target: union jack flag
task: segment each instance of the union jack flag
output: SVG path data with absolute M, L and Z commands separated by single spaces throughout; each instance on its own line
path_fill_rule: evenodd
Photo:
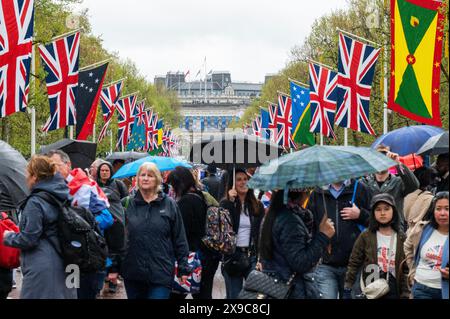
M 165 130 L 163 134 L 162 141 L 163 141 L 162 146 L 164 152 L 167 157 L 172 157 L 173 151 L 173 149 L 175 144 L 171 130 Z
M 372 83 L 374 77 L 376 64 L 380 50 L 355 40 L 340 33 L 339 38 L 339 64 L 338 68 L 339 72 L 338 78 L 336 124 L 337 125 L 357 131 L 376 135 L 369 121 L 369 107 Z
M 132 130 L 136 113 L 136 103 L 137 99 L 136 95 L 131 95 L 121 99 L 120 98 L 116 105 L 119 114 L 118 119 L 118 142 L 115 149 L 125 150 L 129 140 Z
M 292 138 L 292 101 L 290 97 L 279 93 L 278 100 L 278 108 L 276 118 L 277 126 L 278 130 L 277 137 L 277 143 L 282 146 L 286 148 L 297 148 Z
M 278 109 L 278 105 L 271 103 L 270 102 L 268 107 L 269 115 L 269 122 L 267 132 L 269 136 L 269 140 L 275 142 L 279 141 L 278 140 L 278 126 L 277 119 Z
M 76 33 L 57 40 L 47 45 L 43 45 L 39 46 L 40 55 L 44 63 L 44 67 L 47 74 L 46 79 L 47 89 L 50 107 L 50 116 L 42 130 L 46 132 L 52 131 L 76 124 L 76 110 L 75 106 L 78 89 L 80 32 Z
M 153 150 L 158 149 L 158 114 L 153 112 L 151 109 L 149 112 L 148 110 L 148 122 L 147 139 L 147 143 L 148 147 L 146 147 L 150 150 Z
M 106 88 L 102 89 L 101 96 L 100 95 L 101 101 L 101 105 L 103 113 L 103 119 L 105 123 L 99 135 L 98 140 L 98 144 L 105 138 L 106 132 L 113 117 L 116 108 L 116 104 L 121 94 L 124 82 L 122 80 Z
M 309 68 L 310 74 L 310 94 L 312 118 L 310 129 L 311 132 L 316 133 L 320 133 L 324 136 L 332 136 L 336 138 L 333 128 L 334 119 L 336 108 L 337 76 L 337 73 L 326 68 L 310 62 Z
M 261 137 L 262 135 L 262 121 L 260 116 L 258 116 L 252 123 L 253 134 L 258 137 Z
M 34 0 L 2 0 L 0 4 L 0 118 L 8 116 L 19 111 L 24 111 L 27 105 L 29 89 L 29 80 L 32 57 L 32 40 L 33 34 L 34 4 Z
M 142 101 L 138 103 L 136 109 L 136 116 L 138 119 L 138 120 L 137 124 L 140 125 L 147 124 L 147 113 L 145 109 L 145 101 Z

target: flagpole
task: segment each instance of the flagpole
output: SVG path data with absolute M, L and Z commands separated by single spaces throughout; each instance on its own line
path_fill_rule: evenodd
M 343 30 L 338 27 L 336 27 L 336 29 L 337 31 L 359 40 L 364 41 L 379 48 L 380 48 L 382 47 L 383 46 L 377 43 L 364 38 L 351 33 L 347 31 Z
M 69 129 L 69 139 L 73 140 L 74 138 L 74 130 L 73 132 L 74 126 L 70 126 Z
M 108 59 L 101 61 L 98 62 L 84 67 L 79 69 L 79 73 L 80 72 L 92 69 L 96 67 L 104 64 L 111 61 L 112 59 L 113 58 L 108 58 Z
M 31 109 L 31 156 L 35 155 L 36 153 L 36 110 L 34 105 Z M 36 95 L 36 85 L 35 70 L 36 65 L 35 64 L 36 60 L 35 55 L 35 50 L 36 48 L 34 44 L 32 47 L 32 62 L 31 68 L 32 68 L 31 72 L 33 76 L 33 86 L 32 84 L 33 90 L 33 94 Z
M 333 71 L 338 72 L 336 69 L 328 65 L 324 64 L 320 62 L 314 61 L 316 60 L 308 59 L 309 62 L 313 63 L 318 65 L 329 69 Z
M 109 87 L 113 85 L 122 81 L 125 81 L 125 78 L 121 78 L 123 79 L 120 79 L 116 81 L 106 84 L 103 85 L 104 88 Z
M 348 128 L 344 128 L 344 146 L 348 146 Z
M 324 144 L 324 139 L 322 134 L 320 132 L 320 145 L 323 146 Z
M 96 143 L 96 124 L 94 124 L 93 127 L 93 143 Z
M 50 42 L 53 42 L 59 39 L 75 34 L 75 33 L 83 31 L 80 29 L 82 28 L 78 28 L 78 29 L 73 30 L 69 32 L 65 33 L 64 34 L 53 37 Z
M 140 94 L 139 93 L 139 91 L 132 93 L 124 96 L 119 99 L 124 99 L 131 96 L 136 95 Z
M 299 81 L 289 78 L 288 79 L 289 81 L 294 83 L 305 87 L 305 88 L 309 88 L 309 85 Z
M 113 151 L 113 136 L 111 128 L 109 131 L 110 135 L 109 133 L 110 137 L 110 152 L 112 155 Z
M 206 105 L 207 97 L 207 79 L 206 68 L 207 70 L 206 63 L 206 56 L 205 59 L 204 67 L 205 71 L 205 92 L 204 101 Z
M 288 98 L 292 97 L 288 94 L 280 91 L 277 91 L 278 95 L 283 95 L 281 96 L 290 97 Z

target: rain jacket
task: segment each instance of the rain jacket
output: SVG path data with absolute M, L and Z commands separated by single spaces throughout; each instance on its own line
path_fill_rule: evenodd
M 50 204 L 38 196 L 31 195 L 20 209 L 20 220 L 19 227 L 21 231 L 17 234 L 10 234 L 4 241 L 5 245 L 21 249 L 21 268 L 23 276 L 22 287 L 20 299 L 77 299 L 77 290 L 74 288 L 71 289 L 66 287 L 66 275 L 58 239 L 56 222 L 58 218 L 59 211 L 57 207 Z M 62 201 L 69 199 L 69 190 L 64 180 L 61 175 L 57 174 L 49 179 L 41 181 L 34 185 L 32 192 L 46 191 Z
M 171 288 L 174 279 L 175 261 L 177 261 L 179 266 L 179 275 L 189 275 L 189 268 L 187 261 L 189 252 L 181 214 L 176 202 L 163 193 L 159 193 L 157 199 L 149 203 L 144 200 L 139 190 L 135 197 L 129 202 L 128 207 L 125 213 L 126 219 L 126 228 L 127 238 L 126 251 L 121 270 L 122 275 L 125 280 L 139 281 L 149 284 L 160 285 Z

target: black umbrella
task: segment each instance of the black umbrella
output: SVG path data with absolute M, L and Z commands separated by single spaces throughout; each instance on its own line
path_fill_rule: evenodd
M 422 155 L 437 155 L 442 154 L 449 153 L 449 133 L 448 131 L 441 134 L 432 137 L 421 147 L 417 153 L 417 154 Z
M 27 162 L 23 156 L 16 150 L 6 143 L 0 140 L 0 211 L 10 211 L 16 209 L 17 205 L 28 196 L 29 192 L 26 182 L 26 170 Z
M 283 150 L 280 146 L 265 139 L 254 136 L 241 133 L 229 134 L 226 133 L 201 139 L 201 141 L 193 144 L 190 154 L 190 162 L 199 163 L 207 165 L 213 164 L 218 168 L 229 170 L 237 168 L 244 168 L 257 167 L 270 160 L 277 158 L 282 154 Z
M 108 156 L 106 158 L 107 161 L 112 162 L 115 160 L 123 160 L 126 162 L 130 162 L 149 156 L 149 154 L 147 153 L 139 152 L 130 151 L 126 152 L 115 152 Z
M 41 154 L 45 154 L 53 150 L 61 150 L 68 154 L 71 160 L 73 168 L 80 168 L 84 169 L 89 168 L 92 163 L 96 157 L 97 144 L 91 142 L 75 140 L 68 139 L 64 139 L 52 144 L 41 147 L 40 152 Z

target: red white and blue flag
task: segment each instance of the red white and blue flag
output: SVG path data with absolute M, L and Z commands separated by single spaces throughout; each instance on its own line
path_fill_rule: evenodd
M 357 131 L 375 135 L 375 133 L 369 121 L 369 107 L 372 84 L 375 72 L 376 63 L 381 50 L 362 43 L 340 33 L 339 36 L 339 62 L 338 71 L 339 71 L 337 88 L 337 98 L 336 125 Z
M 26 110 L 29 91 L 29 81 L 32 58 L 32 47 L 34 12 L 34 0 L 2 0 L 0 4 L 0 118 L 5 117 L 17 112 Z
M 159 132 L 158 125 L 158 114 L 153 112 L 151 109 L 149 112 L 148 110 L 148 117 L 147 142 L 147 149 L 150 150 L 154 150 L 158 149 L 158 130 Z
M 278 105 L 276 119 L 277 126 L 278 130 L 277 137 L 277 143 L 282 146 L 286 148 L 297 148 L 292 138 L 292 100 L 290 97 L 283 94 L 278 94 Z
M 57 40 L 47 45 L 43 45 L 39 46 L 40 55 L 44 63 L 44 67 L 47 74 L 46 79 L 47 89 L 50 106 L 50 116 L 42 130 L 46 132 L 52 131 L 76 124 L 76 100 L 78 92 L 79 68 L 79 58 L 80 32 L 73 34 Z
M 105 136 L 110 123 L 113 117 L 116 108 L 116 104 L 120 97 L 123 87 L 124 80 L 118 82 L 103 89 L 100 97 L 104 123 L 105 123 L 99 135 L 98 140 L 98 144 L 103 140 Z
M 269 136 L 269 140 L 275 142 L 277 142 L 278 138 L 278 125 L 277 121 L 278 105 L 271 103 L 270 102 L 268 108 L 269 116 L 269 120 L 267 132 Z
M 258 137 L 262 137 L 262 121 L 260 116 L 259 116 L 252 122 L 252 126 L 253 134 Z
M 127 146 L 132 130 L 136 113 L 136 103 L 137 99 L 136 95 L 131 95 L 126 97 L 119 100 L 116 105 L 118 113 L 118 142 L 115 149 L 125 150 Z
M 324 136 L 328 137 L 332 136 L 336 139 L 336 136 L 333 130 L 334 120 L 336 108 L 337 88 L 337 73 L 326 68 L 310 62 L 309 68 L 310 76 L 310 98 L 312 117 L 310 131 L 314 133 L 320 133 Z
M 137 103 L 136 110 L 136 116 L 138 119 L 137 125 L 143 125 L 147 124 L 147 113 L 145 109 L 145 101 L 140 101 L 142 102 Z

